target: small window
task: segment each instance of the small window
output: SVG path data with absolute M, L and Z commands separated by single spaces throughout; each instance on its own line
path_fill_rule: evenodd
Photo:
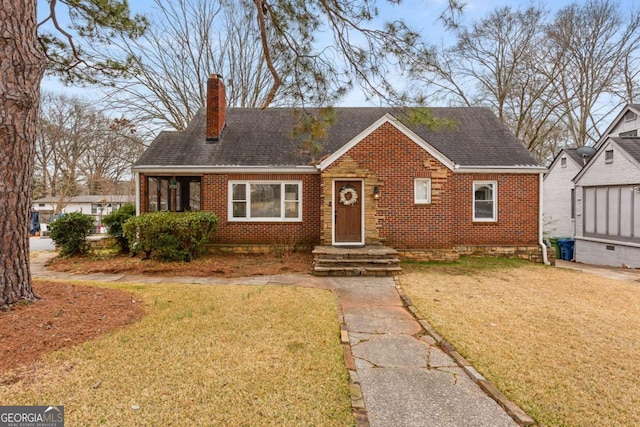
M 497 183 L 494 181 L 477 181 L 473 183 L 473 221 L 480 222 L 493 222 L 497 221 Z
M 618 135 L 621 137 L 637 137 L 637 130 L 632 130 L 630 131 L 622 132 Z
M 561 160 L 561 166 L 562 168 L 566 168 L 567 164 L 567 160 L 566 157 L 562 157 Z
M 418 178 L 414 180 L 414 202 L 417 204 L 431 204 L 431 179 L 427 178 Z
M 237 181 L 229 183 L 229 221 L 298 221 L 302 220 L 301 199 L 301 182 L 242 182 Z
M 636 118 L 636 114 L 631 111 L 627 111 L 624 116 L 624 119 L 626 122 L 635 120 Z
M 611 150 L 606 150 L 605 153 L 605 163 L 612 163 L 613 161 L 614 156 L 614 152 L 611 148 Z

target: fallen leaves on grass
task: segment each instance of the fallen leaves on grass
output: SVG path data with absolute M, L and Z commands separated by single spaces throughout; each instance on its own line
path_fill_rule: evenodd
M 11 311 L 0 312 L 0 371 L 6 374 L 9 370 L 18 366 L 30 366 L 44 353 L 81 343 L 115 329 L 139 320 L 144 314 L 140 305 L 130 293 L 117 290 L 43 281 L 37 281 L 32 285 L 40 299 L 36 302 L 15 305 Z
M 174 277 L 181 276 L 245 277 L 255 275 L 270 275 L 310 271 L 312 259 L 311 253 L 288 253 L 280 256 L 271 254 L 220 254 L 210 255 L 188 262 L 165 262 L 152 259 L 143 261 L 140 257 L 131 257 L 127 255 L 117 255 L 110 252 L 96 255 L 63 259 L 56 258 L 47 267 L 54 271 L 85 274 L 98 273 L 149 274 L 168 276 Z

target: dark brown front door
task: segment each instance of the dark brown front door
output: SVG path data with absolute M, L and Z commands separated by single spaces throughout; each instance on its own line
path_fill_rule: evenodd
M 334 198 L 335 215 L 334 236 L 335 243 L 362 243 L 362 183 L 359 181 L 335 181 Z

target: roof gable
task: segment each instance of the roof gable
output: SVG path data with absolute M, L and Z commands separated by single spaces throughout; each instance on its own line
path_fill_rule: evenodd
M 615 118 L 605 130 L 600 138 L 597 142 L 594 147 L 599 148 L 606 140 L 611 134 L 618 124 L 623 122 L 625 115 L 630 111 L 637 115 L 636 116 L 640 117 L 640 104 L 628 104 L 624 106 Z
M 370 135 L 384 124 L 389 123 L 436 159 L 449 169 L 453 170 L 455 164 L 449 159 L 417 135 L 406 126 L 399 122 L 399 120 L 389 113 L 387 113 L 377 120 L 337 150 L 320 162 L 318 166 L 320 170 L 325 170 L 351 149 Z
M 619 152 L 623 154 L 627 160 L 636 167 L 640 173 L 640 137 L 614 137 L 608 136 L 599 146 L 597 151 L 589 162 L 582 169 L 576 176 L 573 181 L 577 184 L 591 168 L 597 161 L 609 147 L 615 148 Z
M 560 163 L 560 159 L 564 157 L 571 160 L 580 170 L 584 165 L 582 157 L 578 154 L 576 148 L 569 148 L 565 147 L 560 150 L 556 155 L 551 164 L 549 165 L 548 170 L 550 172 Z

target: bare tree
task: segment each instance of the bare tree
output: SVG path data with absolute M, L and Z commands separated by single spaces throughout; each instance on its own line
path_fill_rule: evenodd
M 623 13 L 617 3 L 609 0 L 589 0 L 584 3 L 574 3 L 560 10 L 553 21 L 545 28 L 547 43 L 543 46 L 550 54 L 550 61 L 561 69 L 560 73 L 550 81 L 556 94 L 562 102 L 564 111 L 563 120 L 569 131 L 571 141 L 577 146 L 587 145 L 598 140 L 600 136 L 599 126 L 611 113 L 630 99 L 614 98 L 620 87 L 628 87 L 638 74 L 637 59 L 640 42 L 640 11 L 636 10 Z
M 79 161 L 79 171 L 90 194 L 118 194 L 119 183 L 128 179 L 133 162 L 139 157 L 145 147 L 142 140 L 137 136 L 137 127 L 135 123 L 123 117 L 112 119 L 101 113 L 100 119 L 96 125 L 85 154 Z
M 130 66 L 124 78 L 103 81 L 109 88 L 107 101 L 111 107 L 126 114 L 179 130 L 185 129 L 197 110 L 204 105 L 206 97 L 206 82 L 211 73 L 223 74 L 228 90 L 227 102 L 230 106 L 245 107 L 256 107 L 264 103 L 270 81 L 270 76 L 255 29 L 255 12 L 253 6 L 234 1 L 182 0 L 171 2 L 155 0 L 157 12 L 151 19 L 151 25 L 145 36 L 136 40 L 126 39 L 114 40 L 108 48 L 113 51 L 113 43 L 120 48 L 123 56 L 130 58 Z M 281 96 L 277 96 L 272 103 L 277 104 Z M 276 68 L 280 69 L 280 65 L 276 62 Z
M 590 0 L 585 3 L 574 3 L 560 10 L 552 17 L 538 5 L 522 10 L 514 10 L 509 7 L 498 8 L 468 28 L 458 29 L 456 45 L 437 49 L 431 60 L 413 66 L 412 70 L 420 84 L 427 83 L 426 96 L 453 104 L 490 106 L 499 117 L 541 162 L 552 159 L 558 147 L 569 145 L 581 146 L 599 139 L 599 126 L 623 103 L 632 102 L 637 90 L 637 80 L 640 75 L 640 60 L 637 52 L 640 41 L 640 14 L 636 10 L 624 16 L 619 6 L 609 0 Z
M 64 208 L 69 198 L 85 190 L 91 194 L 100 194 L 104 191 L 111 191 L 117 187 L 117 183 L 127 178 L 133 161 L 137 158 L 144 148 L 141 140 L 136 136 L 136 124 L 124 118 L 113 119 L 107 116 L 86 101 L 61 95 L 44 94 L 39 120 L 35 162 L 37 174 L 43 177 L 51 196 L 57 198 L 56 206 L 59 211 Z
M 545 53 L 539 49 L 542 35 L 539 29 L 544 23 L 546 11 L 539 7 L 530 7 L 524 10 L 515 10 L 509 7 L 501 7 L 488 14 L 488 16 L 476 22 L 469 28 L 459 28 L 456 44 L 449 48 L 441 47 L 430 62 L 414 64 L 412 71 L 420 85 L 428 91 L 424 96 L 455 104 L 474 106 L 482 105 L 491 107 L 501 121 L 505 123 L 538 159 L 543 160 L 553 155 L 551 152 L 560 139 L 566 136 L 559 118 L 561 114 L 560 106 L 550 89 L 549 79 L 554 77 L 551 71 L 546 75 L 536 72 L 539 62 L 546 62 Z

